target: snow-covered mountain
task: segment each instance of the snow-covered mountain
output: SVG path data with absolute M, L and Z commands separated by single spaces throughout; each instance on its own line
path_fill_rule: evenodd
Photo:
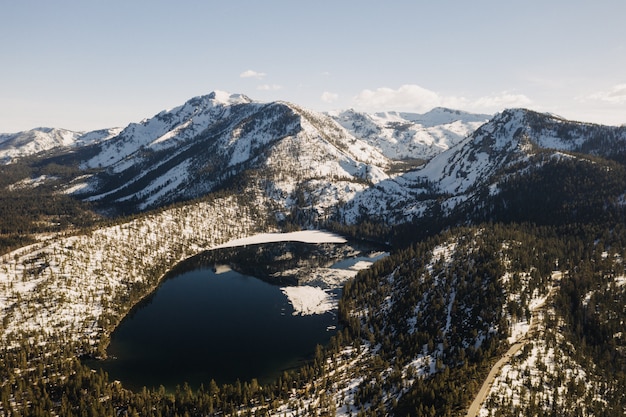
M 296 198 L 295 194 L 298 184 L 319 180 L 324 183 L 347 182 L 360 189 L 389 177 L 385 172 L 391 162 L 374 147 L 355 138 L 330 118 L 286 102 L 256 103 L 244 96 L 215 92 L 208 95 L 194 98 L 183 105 L 127 127 L 117 136 L 98 145 L 91 157 L 82 164 L 83 169 L 100 169 L 99 174 L 76 181 L 66 190 L 88 200 L 128 206 L 132 210 L 149 208 L 179 200 L 198 197 L 223 186 L 227 182 L 256 172 L 254 180 L 283 205 L 287 205 Z M 327 204 L 335 204 L 339 201 L 335 197 Z
M 414 159 L 427 160 L 455 145 L 491 118 L 491 115 L 475 114 L 438 107 L 424 114 L 393 112 L 386 112 L 370 114 L 349 110 L 328 114 L 356 137 L 365 141 L 378 148 L 386 156 L 393 159 Z
M 310 111 L 292 103 L 282 102 L 260 103 L 243 95 L 217 92 L 193 98 L 180 106 L 128 126 L 110 138 L 111 130 L 81 135 L 70 132 L 47 133 L 46 138 L 57 137 L 57 142 L 47 141 L 47 149 L 57 146 L 73 146 L 75 161 L 80 160 L 81 173 L 61 186 L 64 192 L 95 203 L 104 211 L 136 212 L 202 196 L 215 190 L 236 186 L 254 190 L 275 202 L 278 218 L 300 210 L 298 215 L 314 222 L 332 219 L 353 224 L 368 218 L 396 225 L 420 217 L 432 210 L 450 211 L 487 190 L 491 195 L 498 192 L 498 183 L 509 171 L 518 172 L 538 164 L 549 154 L 555 157 L 580 152 L 616 159 L 625 157 L 626 129 L 567 121 L 552 115 L 520 109 L 507 110 L 486 121 L 490 116 L 437 108 L 423 115 L 392 112 L 371 115 L 349 111 L 329 115 Z M 2 145 L 26 152 L 43 141 L 27 141 L 25 135 L 10 138 L 5 135 Z M 418 169 L 398 174 L 398 158 L 426 161 Z
M 165 150 L 179 145 L 196 137 L 215 122 L 228 117 L 231 109 L 235 106 L 247 104 L 251 104 L 252 100 L 243 95 L 235 94 L 231 95 L 224 92 L 214 92 L 208 95 L 192 98 L 184 104 L 175 108 L 163 111 L 151 118 L 145 119 L 138 123 L 132 123 L 122 130 L 113 140 L 102 144 L 100 152 L 95 156 L 85 162 L 84 166 L 88 168 L 106 167 L 111 168 L 117 172 L 123 171 L 125 167 L 137 157 L 137 152 L 144 149 L 155 151 Z
M 470 199 L 483 194 L 486 189 L 491 195 L 499 191 L 498 183 L 509 173 L 520 173 L 532 167 L 539 166 L 552 158 L 578 158 L 577 153 L 593 154 L 610 159 L 621 159 L 626 153 L 626 129 L 564 120 L 555 116 L 522 109 L 509 109 L 495 116 L 453 147 L 434 156 L 421 168 L 396 177 L 392 177 L 356 195 L 345 208 L 345 218 L 349 221 L 357 221 L 365 215 L 371 218 L 380 219 L 384 218 L 394 223 L 400 223 L 423 215 L 434 208 L 449 212 Z
M 525 161 L 530 162 L 533 156 L 541 154 L 559 155 L 563 152 L 574 153 L 579 152 L 590 153 L 609 158 L 615 157 L 617 152 L 626 145 L 626 129 L 609 127 L 569 121 L 553 116 L 522 109 L 511 109 L 498 114 L 488 123 L 481 126 L 469 137 L 447 153 L 436 156 L 418 174 L 437 184 L 440 192 L 455 195 L 460 195 L 472 190 L 479 185 L 494 181 L 494 176 L 507 168 Z
M 278 384 L 269 415 L 383 415 L 450 415 L 463 413 L 492 364 L 499 373 L 479 414 L 527 415 L 565 410 L 567 415 L 623 414 L 626 340 L 623 335 L 625 286 L 626 129 L 576 122 L 523 109 L 506 110 L 478 126 L 484 116 L 439 109 L 421 116 L 393 113 L 360 116 L 353 112 L 331 115 L 316 113 L 287 102 L 258 103 L 242 95 L 213 92 L 116 132 L 113 137 L 49 133 L 46 151 L 17 164 L 3 165 L 0 188 L 3 256 L 0 268 L 1 351 L 7 354 L 6 380 L 18 382 L 3 385 L 3 405 L 28 407 L 41 397 L 43 406 L 63 410 L 68 390 L 109 406 L 108 415 L 131 413 L 130 402 L 156 410 L 160 393 L 148 404 L 143 393 L 136 396 L 102 391 L 102 376 L 68 369 L 58 363 L 71 363 L 77 353 L 102 352 L 112 329 L 182 259 L 253 233 L 283 230 L 273 219 L 287 219 L 286 227 L 333 227 L 359 238 L 388 239 L 394 252 L 345 285 L 339 311 L 344 327 L 327 352 L 295 380 Z M 263 414 L 268 390 L 255 397 L 221 400 L 221 404 L 244 404 Z M 32 155 L 31 142 L 3 135 L 2 144 Z M 133 213 L 133 219 L 113 218 L 101 224 L 94 208 L 101 213 Z M 405 163 L 400 170 L 396 158 L 423 159 L 423 164 Z M 168 397 L 167 407 L 185 403 Z M 81 204 L 68 195 L 94 203 Z M 7 387 L 17 393 L 8 398 Z
M 64 129 L 50 128 L 38 128 L 13 134 L 0 134 L 0 163 L 4 164 L 9 163 L 14 159 L 61 147 L 82 147 L 108 139 L 118 134 L 121 129 L 116 128 L 106 129 L 88 132 L 77 132 Z
M 336 207 L 349 201 L 373 185 L 390 179 L 397 159 L 425 161 L 454 145 L 490 117 L 439 108 L 423 115 L 393 112 L 370 115 L 348 111 L 331 115 L 312 112 L 294 104 L 284 102 L 262 103 L 254 101 L 244 95 L 215 91 L 210 94 L 193 98 L 182 105 L 121 129 L 84 133 L 47 129 L 40 129 L 14 135 L 4 135 L 2 144 L 7 155 L 4 159 L 70 146 L 76 149 L 81 169 L 90 173 L 78 176 L 64 187 L 65 192 L 104 206 L 114 206 L 124 211 L 136 211 L 203 195 L 246 173 L 261 172 L 264 190 L 287 211 L 295 203 L 308 205 L 316 217 L 327 217 L 335 213 Z

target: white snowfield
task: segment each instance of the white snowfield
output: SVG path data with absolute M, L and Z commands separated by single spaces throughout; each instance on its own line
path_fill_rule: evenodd
M 235 247 L 249 245 L 280 242 L 298 242 L 314 244 L 321 243 L 345 243 L 346 239 L 338 235 L 329 232 L 316 230 L 308 230 L 285 233 L 264 233 L 238 239 L 235 239 L 220 245 L 213 247 L 212 249 Z
M 340 288 L 350 279 L 354 278 L 359 271 L 368 268 L 375 262 L 380 259 L 389 255 L 387 252 L 381 252 L 370 255 L 370 259 L 358 261 L 346 268 L 327 268 L 319 267 L 309 271 L 309 277 L 300 281 L 302 285 L 294 287 L 285 287 L 281 289 L 287 297 L 295 310 L 293 315 L 304 315 L 321 314 L 338 309 L 338 295 L 333 290 Z M 284 271 L 288 274 L 291 271 Z
M 294 308 L 294 312 L 293 315 L 304 315 L 323 314 L 334 309 L 337 305 L 329 294 L 319 287 L 303 286 L 298 286 L 296 287 L 286 287 L 281 289 L 282 291 L 287 297 Z

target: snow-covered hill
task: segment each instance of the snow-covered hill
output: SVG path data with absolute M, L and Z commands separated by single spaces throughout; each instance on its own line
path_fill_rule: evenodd
M 77 132 L 64 129 L 48 128 L 38 128 L 13 134 L 0 134 L 0 163 L 4 164 L 9 163 L 14 159 L 61 147 L 80 147 L 106 140 L 118 134 L 121 130 L 117 128 L 106 129 L 89 132 Z
M 348 110 L 342 112 L 328 113 L 332 117 L 357 138 L 361 139 L 380 149 L 383 154 L 392 159 L 412 159 L 427 160 L 455 145 L 492 117 L 484 114 L 475 114 L 444 108 L 436 108 L 424 114 L 393 112 L 386 112 L 370 114 Z
M 266 230 L 253 220 L 255 211 L 262 210 L 260 206 L 249 208 L 238 203 L 236 196 L 172 209 L 131 222 L 99 229 L 93 232 L 74 236 L 52 236 L 36 244 L 19 249 L 11 254 L 0 257 L 0 309 L 6 325 L 0 330 L 0 346 L 10 346 L 13 340 L 34 335 L 44 333 L 49 340 L 59 336 L 77 340 L 83 337 L 90 338 L 89 344 L 94 346 L 106 331 L 102 322 L 120 320 L 127 311 L 118 316 L 118 309 L 124 306 L 119 300 L 130 297 L 134 288 L 143 285 L 146 289 L 157 284 L 163 273 L 180 261 L 218 244 Z M 44 301 L 42 294 L 49 295 Z

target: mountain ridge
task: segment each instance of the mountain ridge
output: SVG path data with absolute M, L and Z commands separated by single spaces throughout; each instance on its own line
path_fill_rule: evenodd
M 192 98 L 183 104 L 127 126 L 116 135 L 80 146 L 74 143 L 75 157 L 85 175 L 78 175 L 66 182 L 65 193 L 108 208 L 117 206 L 120 212 L 140 211 L 202 196 L 243 175 L 265 184 L 265 192 L 274 199 L 283 219 L 296 205 L 307 205 L 311 223 L 333 218 L 355 224 L 370 217 L 394 224 L 418 217 L 438 207 L 449 213 L 488 188 L 490 193 L 497 193 L 499 180 L 508 169 L 531 162 L 537 153 L 569 153 L 584 152 L 615 160 L 626 160 L 626 129 L 570 121 L 551 115 L 523 109 L 508 109 L 483 122 L 488 116 L 438 107 L 424 114 L 388 112 L 369 115 L 351 110 L 333 114 L 317 113 L 284 101 L 261 103 L 242 95 L 217 91 Z M 437 143 L 430 129 L 423 126 L 435 126 L 441 135 Z M 264 175 L 250 174 L 262 170 Z
M 19 408 L 26 416 L 45 408 L 59 415 L 241 414 L 245 412 L 275 415 L 462 415 L 489 370 L 515 340 L 527 339 L 496 380 L 480 413 L 511 415 L 585 414 L 623 415 L 626 360 L 623 305 L 626 298 L 626 226 L 626 129 L 571 121 L 524 109 L 508 109 L 492 117 L 459 140 L 441 143 L 430 158 L 416 147 L 415 160 L 397 160 L 375 143 L 389 137 L 357 135 L 351 120 L 366 120 L 374 132 L 387 130 L 397 143 L 412 144 L 420 117 L 391 112 L 372 117 L 349 113 L 340 124 L 335 118 L 286 102 L 257 103 L 246 97 L 219 92 L 190 99 L 182 105 L 130 125 L 111 138 L 77 146 L 55 148 L 1 166 L 0 223 L 4 254 L 0 268 L 0 346 L 8 366 L 0 368 L 4 380 L 18 382 L 0 385 L 2 409 Z M 301 370 L 283 374 L 276 383 L 261 387 L 253 382 L 194 391 L 187 387 L 169 395 L 152 389 L 136 394 L 79 364 L 77 355 L 101 355 L 112 330 L 137 302 L 150 293 L 179 260 L 249 234 L 302 228 L 328 228 L 356 238 L 386 243 L 391 253 L 343 286 L 338 312 L 344 329 Z M 464 116 L 440 108 L 425 119 Z M 542 325 L 531 330 L 530 317 Z
M 579 164 L 595 163 L 587 155 L 604 159 L 603 165 L 611 161 L 623 163 L 626 146 L 626 128 L 562 120 L 553 116 L 524 109 L 509 109 L 497 115 L 451 148 L 438 154 L 424 164 L 409 171 L 389 178 L 356 194 L 343 208 L 343 219 L 351 223 L 357 223 L 364 220 L 384 221 L 397 224 L 438 216 L 467 216 L 468 210 L 477 214 L 476 207 L 484 207 L 484 203 L 499 193 L 502 183 L 516 174 L 522 175 L 540 172 L 543 166 L 554 160 L 570 159 Z M 571 166 L 567 175 L 574 183 L 582 181 L 577 174 L 578 168 Z M 611 197 L 612 205 L 618 204 L 619 194 Z M 568 199 L 576 199 L 573 188 Z
M 475 114 L 439 107 L 423 114 L 400 112 L 382 112 L 370 114 L 348 110 L 328 114 L 356 137 L 365 140 L 381 149 L 386 156 L 393 159 L 419 159 L 426 160 L 456 144 L 479 126 L 488 121 L 491 116 L 487 115 Z
M 85 132 L 78 132 L 65 129 L 55 128 L 39 127 L 33 129 L 11 134 L 0 134 L 0 163 L 5 164 L 9 163 L 15 159 L 59 148 L 64 148 L 85 146 L 102 141 L 104 141 L 117 135 L 121 129 L 117 128 L 100 129 L 100 130 Z

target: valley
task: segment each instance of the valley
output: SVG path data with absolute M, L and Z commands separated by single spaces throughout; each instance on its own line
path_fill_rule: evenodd
M 547 415 L 558 410 L 581 415 L 622 415 L 625 409 L 626 339 L 624 335 L 626 215 L 626 129 L 572 121 L 523 109 L 512 109 L 490 116 L 439 108 L 425 114 L 339 112 L 320 114 L 288 102 L 259 103 L 245 96 L 217 91 L 123 128 L 86 133 L 47 129 L 0 136 L 2 204 L 0 281 L 1 355 L 0 415 L 148 415 L 161 416 L 202 415 L 358 415 L 465 415 L 485 380 L 490 387 L 472 408 L 473 415 Z M 102 371 L 92 371 L 81 360 L 106 358 L 111 336 L 138 303 L 147 302 L 168 276 L 200 264 L 219 265 L 215 254 L 233 256 L 228 268 L 280 284 L 276 297 L 291 302 L 293 313 L 302 317 L 331 308 L 338 312 L 335 333 L 313 351 L 308 360 L 267 380 L 242 380 L 141 388 L 139 382 L 130 389 Z M 338 268 L 332 264 L 359 254 L 359 245 L 375 247 L 374 252 Z M 306 265 L 295 254 L 301 250 L 311 258 Z M 265 260 L 258 263 L 246 261 L 246 256 Z

